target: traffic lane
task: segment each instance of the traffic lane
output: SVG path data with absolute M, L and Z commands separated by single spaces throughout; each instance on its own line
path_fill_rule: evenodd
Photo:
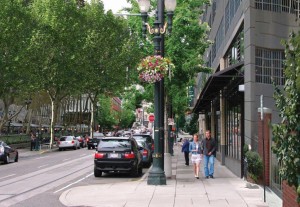
M 79 150 L 55 151 L 42 154 L 36 156 L 32 156 L 28 157 L 25 159 L 20 159 L 19 162 L 15 163 L 4 164 L 0 166 L 0 182 L 5 179 L 15 176 L 15 177 L 21 175 L 36 171 L 37 170 L 53 166 L 54 165 L 58 164 L 72 160 L 76 160 L 77 159 L 85 156 L 89 156 L 89 159 L 88 159 L 84 161 L 89 161 L 93 164 L 93 156 L 95 152 L 91 150 L 87 150 L 86 148 L 83 148 Z
M 64 206 L 59 200 L 59 198 L 64 191 L 71 188 L 79 186 L 95 185 L 107 184 L 111 184 L 123 182 L 133 181 L 137 179 L 142 179 L 142 177 L 148 170 L 148 168 L 144 168 L 143 171 L 143 175 L 139 177 L 135 178 L 132 177 L 128 174 L 120 174 L 116 173 L 110 174 L 104 174 L 104 176 L 99 178 L 95 178 L 93 174 L 93 169 L 89 172 L 82 176 L 84 178 L 76 179 L 75 179 L 69 182 L 42 193 L 38 195 L 32 197 L 14 205 L 11 206 L 14 207 L 41 207 L 39 206 L 48 207 L 64 207 Z
M 73 187 L 90 185 L 101 184 L 111 184 L 123 182 L 127 182 L 136 181 L 142 179 L 149 169 L 150 168 L 143 168 L 143 171 L 141 175 L 137 177 L 133 177 L 131 174 L 127 173 L 103 173 L 101 177 L 94 177 L 93 169 L 90 173 L 87 174 L 79 180 L 75 180 L 67 185 L 61 186 L 59 186 L 53 190 L 54 193 L 59 193 Z
M 19 176 L 10 178 L 6 180 L 0 182 L 0 206 L 10 206 L 17 203 L 21 202 L 27 199 L 40 194 L 56 187 L 57 186 L 64 185 L 74 180 L 79 179 L 84 175 L 91 172 L 93 169 L 93 163 L 90 162 L 90 156 L 86 156 L 84 157 L 62 163 L 57 164 L 52 166 Z

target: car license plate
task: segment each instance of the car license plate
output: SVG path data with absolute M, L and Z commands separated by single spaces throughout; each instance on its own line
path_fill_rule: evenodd
M 94 143 L 94 146 L 97 146 L 97 143 Z
M 108 157 L 113 158 L 118 158 L 119 156 L 119 154 L 115 153 L 110 153 L 110 156 Z

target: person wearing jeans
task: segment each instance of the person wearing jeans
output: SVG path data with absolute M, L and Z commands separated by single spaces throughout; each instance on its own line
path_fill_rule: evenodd
M 207 130 L 205 134 L 205 138 L 202 141 L 203 146 L 204 164 L 204 169 L 205 177 L 206 179 L 210 178 L 214 178 L 214 160 L 216 153 L 216 144 L 215 139 L 211 137 L 211 134 L 209 130 Z

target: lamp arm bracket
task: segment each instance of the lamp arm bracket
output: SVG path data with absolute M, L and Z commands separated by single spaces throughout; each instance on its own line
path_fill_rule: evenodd
M 148 23 L 145 23 L 146 27 L 147 25 L 148 32 L 152 35 L 154 33 L 154 29 L 152 28 L 151 27 Z
M 160 28 L 160 34 L 163 34 L 167 31 L 166 30 L 168 23 L 166 21 L 163 27 L 164 28 Z

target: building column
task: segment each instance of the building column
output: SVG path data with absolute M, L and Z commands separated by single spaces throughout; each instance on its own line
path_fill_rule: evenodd
M 214 139 L 216 137 L 215 130 L 216 112 L 213 102 L 211 102 L 211 127 L 210 132 L 211 130 L 211 135 Z
M 258 152 L 262 159 L 263 159 L 263 152 L 265 158 L 263 161 L 264 171 L 265 183 L 268 187 L 270 184 L 270 169 L 271 153 L 270 138 L 271 140 L 270 131 L 270 126 L 272 115 L 272 110 L 264 107 L 263 110 L 264 114 L 263 119 L 263 121 L 261 121 L 261 108 L 258 108 L 258 135 Z
M 226 133 L 225 126 L 226 120 L 226 116 L 225 109 L 226 111 L 225 104 L 225 99 L 221 91 L 220 96 L 220 114 L 221 132 L 220 148 L 221 158 L 221 165 L 225 165 L 225 151 L 226 147 L 225 143 Z

